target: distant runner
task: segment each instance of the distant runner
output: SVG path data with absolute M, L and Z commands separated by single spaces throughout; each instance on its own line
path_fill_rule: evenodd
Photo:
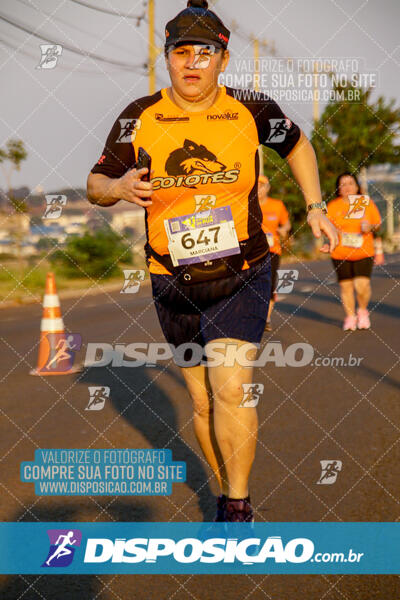
M 359 183 L 355 175 L 347 172 L 338 176 L 336 183 L 336 198 L 328 203 L 328 216 L 340 232 L 340 244 L 330 253 L 340 286 L 342 303 L 346 316 L 343 325 L 343 330 L 369 329 L 371 325 L 368 309 L 368 305 L 371 295 L 370 279 L 374 260 L 374 232 L 378 231 L 381 223 L 381 216 L 375 204 L 369 196 L 361 194 Z M 355 294 L 358 302 L 358 308 L 356 312 Z
M 272 331 L 271 320 L 271 315 L 278 292 L 277 287 L 278 271 L 280 264 L 280 257 L 282 252 L 281 243 L 281 238 L 284 240 L 287 236 L 291 228 L 288 212 L 284 204 L 281 200 L 269 197 L 270 185 L 268 178 L 263 175 L 259 177 L 258 188 L 258 196 L 263 216 L 262 228 L 266 235 L 270 249 L 271 257 L 271 264 L 272 292 L 265 329 L 267 331 Z M 283 287 L 284 283 L 280 281 L 280 286 Z M 285 274 L 290 276 L 290 273 Z

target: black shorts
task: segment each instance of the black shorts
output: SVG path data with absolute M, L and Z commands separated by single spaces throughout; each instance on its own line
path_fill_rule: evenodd
M 196 343 L 203 347 L 209 342 L 218 338 L 232 338 L 254 343 L 260 343 L 265 327 L 271 290 L 270 254 L 258 265 L 242 271 L 237 276 L 190 286 L 181 285 L 175 276 L 167 275 L 151 274 L 153 296 L 161 327 L 168 343 L 176 345 L 187 343 Z M 227 295 L 221 296 L 226 291 Z
M 365 277 L 370 278 L 372 272 L 374 257 L 368 257 L 358 260 L 344 260 L 332 259 L 333 265 L 337 275 L 338 281 L 353 279 L 356 277 Z
M 276 253 L 271 253 L 271 271 L 272 291 L 274 292 L 276 291 L 278 279 L 278 274 L 277 272 L 279 268 L 280 264 L 280 255 Z

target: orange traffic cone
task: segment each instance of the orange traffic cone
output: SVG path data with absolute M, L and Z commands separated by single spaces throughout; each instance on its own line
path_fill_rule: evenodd
M 56 289 L 54 274 L 50 272 L 47 275 L 45 293 L 43 301 L 43 316 L 41 322 L 41 327 L 39 351 L 38 364 L 37 368 L 30 371 L 30 375 L 38 375 L 42 376 L 53 375 L 64 375 L 79 372 L 82 366 L 73 366 L 75 352 L 80 349 L 81 343 L 81 339 L 80 335 L 74 334 L 66 334 L 64 328 L 63 320 L 61 316 L 60 304 Z

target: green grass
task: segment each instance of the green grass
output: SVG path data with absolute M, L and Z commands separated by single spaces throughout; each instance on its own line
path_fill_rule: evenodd
M 0 265 L 0 301 L 21 303 L 29 301 L 40 300 L 44 293 L 47 273 L 51 271 L 55 273 L 57 290 L 86 289 L 92 287 L 96 287 L 94 281 L 90 278 L 66 278 L 57 268 L 53 268 L 47 261 L 43 261 L 38 264 L 36 262 L 26 261 L 20 266 L 16 265 L 16 261 L 3 261 Z M 118 274 L 111 278 L 95 280 L 100 285 L 119 282 L 123 283 L 123 274 Z M 145 268 L 139 259 L 134 261 L 135 265 L 128 265 L 125 267 L 134 269 Z

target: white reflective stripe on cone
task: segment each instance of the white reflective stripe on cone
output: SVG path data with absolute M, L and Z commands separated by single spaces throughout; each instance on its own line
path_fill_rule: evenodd
M 60 306 L 60 304 L 59 299 L 57 294 L 48 294 L 44 296 L 43 303 L 43 307 L 46 308 L 56 307 Z
M 64 331 L 64 327 L 63 320 L 62 318 L 43 318 L 41 322 L 41 331 L 52 332 L 62 332 Z

